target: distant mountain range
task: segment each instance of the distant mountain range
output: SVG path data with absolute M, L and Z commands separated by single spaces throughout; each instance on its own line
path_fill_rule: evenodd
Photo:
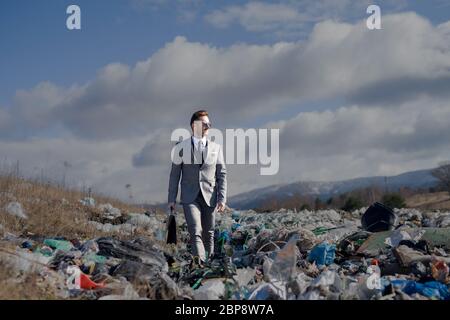
M 229 199 L 228 204 L 230 207 L 238 209 L 248 209 L 260 207 L 266 200 L 271 199 L 284 200 L 296 194 L 309 195 L 325 199 L 358 189 L 373 186 L 384 188 L 391 192 L 397 191 L 402 187 L 407 187 L 415 189 L 432 187 L 437 185 L 437 179 L 431 175 L 432 169 L 427 169 L 403 173 L 399 175 L 386 177 L 384 176 L 364 177 L 340 181 L 320 182 L 316 181 L 301 181 L 288 184 L 276 185 L 257 189 L 234 196 Z

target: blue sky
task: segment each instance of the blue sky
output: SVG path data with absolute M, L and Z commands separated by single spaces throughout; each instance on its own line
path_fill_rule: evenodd
M 398 174 L 406 171 L 433 167 L 450 156 L 450 0 L 391 0 L 375 1 L 326 0 L 232 1 L 178 0 L 38 0 L 1 0 L 0 8 L 0 167 L 20 161 L 25 174 L 32 176 L 42 171 L 56 180 L 63 175 L 75 185 L 88 184 L 98 191 L 125 198 L 129 190 L 122 187 L 127 183 L 132 185 L 136 200 L 151 202 L 165 200 L 168 165 L 171 143 L 168 138 L 172 129 L 185 126 L 192 112 L 202 106 L 210 110 L 213 124 L 221 129 L 245 127 L 280 128 L 280 172 L 275 176 L 259 176 L 259 168 L 230 166 L 230 195 L 266 185 L 304 180 L 336 180 L 365 176 Z M 379 4 L 382 12 L 382 30 L 369 31 L 365 25 L 366 9 L 369 4 Z M 81 7 L 82 30 L 69 31 L 66 27 L 66 9 L 72 3 Z

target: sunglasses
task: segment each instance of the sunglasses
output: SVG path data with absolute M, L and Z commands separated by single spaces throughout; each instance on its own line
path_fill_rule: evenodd
M 210 122 L 202 122 L 202 127 L 205 131 L 205 129 L 210 129 L 212 126 Z

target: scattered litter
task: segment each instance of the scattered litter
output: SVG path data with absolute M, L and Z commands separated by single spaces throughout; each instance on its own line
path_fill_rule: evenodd
M 425 212 L 414 209 L 390 209 L 379 204 L 350 213 L 332 210 L 304 211 L 296 212 L 285 210 L 261 214 L 251 211 L 233 211 L 216 216 L 215 255 L 202 266 L 194 263 L 189 250 L 189 236 L 184 215 L 177 215 L 176 244 L 166 245 L 167 239 L 165 217 L 158 214 L 124 213 L 107 203 L 98 206 L 93 219 L 86 224 L 93 229 L 103 231 L 108 235 L 97 238 L 67 238 L 24 233 L 19 236 L 9 233 L 0 226 L 0 241 L 8 246 L 0 246 L 0 260 L 9 262 L 17 272 L 38 271 L 54 281 L 61 298 L 113 300 L 162 299 L 215 299 L 237 300 L 297 299 L 302 300 L 375 299 L 383 300 L 414 299 L 434 299 L 449 300 L 450 229 L 447 221 L 449 213 Z M 95 206 L 94 198 L 86 198 L 79 201 L 87 206 Z M 19 208 L 13 204 L 10 208 Z
M 386 238 L 385 243 L 390 246 L 393 247 L 397 247 L 402 241 L 407 240 L 415 242 L 418 242 L 421 238 L 425 232 L 425 230 L 418 230 L 418 229 L 407 231 L 409 230 L 403 230 L 399 229 L 394 232 L 388 237 Z
M 11 202 L 6 205 L 5 209 L 8 214 L 24 219 L 28 219 L 28 217 L 24 211 L 21 204 L 18 202 Z
M 143 214 L 132 214 L 128 221 L 126 222 L 134 226 L 144 228 L 150 228 L 153 226 L 154 220 L 147 216 Z
M 113 220 L 118 218 L 122 216 L 120 209 L 113 207 L 111 204 L 107 203 L 108 204 L 102 204 L 97 207 L 102 211 L 102 217 L 105 219 L 109 220 Z M 95 206 L 95 201 L 94 204 Z
M 95 203 L 96 203 L 94 198 L 90 197 L 87 197 L 78 201 L 83 205 L 93 207 L 95 207 Z

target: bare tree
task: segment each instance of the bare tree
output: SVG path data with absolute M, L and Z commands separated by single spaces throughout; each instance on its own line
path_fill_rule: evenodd
M 432 175 L 438 179 L 440 183 L 440 186 L 446 191 L 450 193 L 450 161 L 445 162 L 441 163 L 440 162 L 439 167 L 435 168 L 437 169 L 432 170 Z

